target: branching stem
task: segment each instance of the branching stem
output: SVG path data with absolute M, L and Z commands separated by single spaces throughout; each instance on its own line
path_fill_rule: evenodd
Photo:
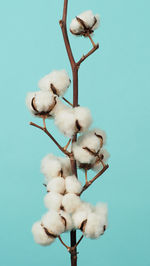
M 30 122 L 30 125 L 40 129 L 47 134 L 56 145 L 63 153 L 70 157 L 70 152 L 69 152 L 62 147 L 55 139 L 50 133 L 47 129 L 47 128 L 42 127 L 32 122 Z

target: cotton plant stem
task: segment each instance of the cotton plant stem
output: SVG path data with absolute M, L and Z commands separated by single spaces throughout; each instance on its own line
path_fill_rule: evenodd
M 68 150 L 66 149 L 68 148 L 70 144 L 72 139 L 69 139 L 69 140 L 65 146 L 64 145 L 64 150 Z
M 73 107 L 73 104 L 70 102 L 64 97 L 61 98 L 71 106 Z
M 85 184 L 81 192 L 80 192 L 79 196 L 81 196 L 81 195 L 88 187 L 92 185 L 92 183 L 100 177 L 109 167 L 109 165 L 105 165 L 101 171 L 93 178 Z
M 62 244 L 62 245 L 66 247 L 68 251 L 70 251 L 70 247 L 65 244 L 60 236 L 58 236 L 58 238 Z
M 70 157 L 70 152 L 69 152 L 62 147 L 55 139 L 50 133 L 47 129 L 47 128 L 42 127 L 32 122 L 30 122 L 30 125 L 40 129 L 47 134 L 56 145 L 64 154 Z
M 86 185 L 88 183 L 87 174 L 87 169 L 85 169 L 85 179 Z

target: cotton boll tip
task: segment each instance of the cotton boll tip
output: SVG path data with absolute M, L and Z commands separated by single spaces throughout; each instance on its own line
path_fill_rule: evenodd
M 47 181 L 51 180 L 51 178 L 60 177 L 62 176 L 62 169 L 60 161 L 55 156 L 51 154 L 47 154 L 49 155 L 46 155 L 43 159 L 41 163 L 41 171 L 46 177 Z
M 90 110 L 88 108 L 82 107 L 78 106 L 80 107 L 76 107 L 75 106 L 74 111 L 76 122 L 77 132 L 83 132 L 87 130 L 90 126 L 92 122 L 92 118 Z
M 50 192 L 55 192 L 60 194 L 64 194 L 65 190 L 65 183 L 64 178 L 60 177 L 57 177 L 48 182 L 47 187 L 47 191 Z
M 62 195 L 56 192 L 48 192 L 44 198 L 44 201 L 46 208 L 51 209 L 55 211 L 59 211 L 61 209 L 63 197 Z
M 61 217 L 58 212 L 54 211 L 50 211 L 48 212 L 43 216 L 41 222 L 42 220 L 42 223 L 43 227 L 47 229 L 49 233 L 55 235 L 56 238 L 58 236 L 65 231 L 65 226 L 63 221 Z

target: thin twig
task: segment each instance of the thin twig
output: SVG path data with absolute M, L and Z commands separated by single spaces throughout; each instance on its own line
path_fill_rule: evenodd
M 87 54 L 82 56 L 80 60 L 76 63 L 78 66 L 79 67 L 84 60 L 85 62 L 86 57 L 87 58 L 92 54 L 99 48 L 99 44 L 96 44 Z
M 67 150 L 68 146 L 69 146 L 72 139 L 69 139 L 69 140 L 65 146 L 64 145 L 64 150 Z
M 46 130 L 46 126 L 45 117 L 43 117 L 43 126 Z
M 74 249 L 78 246 L 82 239 L 83 239 L 84 235 L 82 235 L 76 244 L 72 249 Z
M 58 238 L 62 244 L 63 245 L 67 248 L 68 251 L 70 251 L 70 247 L 66 245 L 63 241 L 59 235 Z
M 79 195 L 81 195 L 91 184 L 105 172 L 109 167 L 109 165 L 105 165 L 105 167 L 103 167 L 103 168 L 94 178 L 89 181 L 87 181 L 89 182 L 85 184 L 82 190 Z
M 71 106 L 73 107 L 73 104 L 70 102 L 64 97 L 61 98 Z
M 68 156 L 70 156 L 70 151 L 69 153 L 66 149 L 65 151 L 64 149 L 55 139 L 46 128 L 44 128 L 32 122 L 30 122 L 30 125 L 40 129 L 48 135 L 51 139 L 57 146 L 62 152 Z
M 92 38 L 90 34 L 87 35 L 91 42 L 94 48 L 96 45 Z

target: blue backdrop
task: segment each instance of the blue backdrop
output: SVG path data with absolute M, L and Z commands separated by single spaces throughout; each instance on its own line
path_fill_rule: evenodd
M 92 9 L 95 13 L 99 13 L 101 17 L 101 27 L 95 32 L 94 41 L 100 43 L 100 49 L 81 66 L 79 77 L 79 101 L 81 105 L 87 106 L 91 109 L 94 121 L 94 126 L 98 126 L 106 131 L 108 136 L 107 148 L 111 155 L 109 170 L 89 190 L 83 197 L 94 204 L 99 201 L 107 202 L 109 207 L 109 227 L 106 233 L 98 240 L 89 240 L 85 239 L 81 242 L 79 250 L 79 265 L 108 266 L 136 266 L 150 266 L 149 246 L 150 232 L 150 219 L 149 194 L 150 186 L 149 153 L 150 147 L 149 143 L 150 129 L 149 119 L 150 115 L 149 71 L 150 45 L 149 28 L 150 24 L 149 17 L 150 2 L 146 0 L 112 0 L 75 1 L 69 0 L 69 8 L 68 23 L 76 15 L 85 10 Z M 1 174 L 0 197 L 1 212 L 0 241 L 0 266 L 31 266 L 52 265 L 63 266 L 70 265 L 70 258 L 63 246 L 57 241 L 52 246 L 44 248 L 34 243 L 31 233 L 31 227 L 34 221 L 38 220 L 45 211 L 43 200 L 46 191 L 42 185 L 43 177 L 40 171 L 40 161 L 49 152 L 61 155 L 53 143 L 49 141 L 48 137 L 38 130 L 29 126 L 29 120 L 40 122 L 30 115 L 25 105 L 25 97 L 28 91 L 33 91 L 37 89 L 37 81 L 43 76 L 52 70 L 65 68 L 71 74 L 70 68 L 58 22 L 62 13 L 63 0 L 35 0 L 5 0 L 0 3 L 0 15 L 1 39 L 0 43 L 1 93 L 1 146 L 0 150 L 1 162 Z M 92 47 L 87 39 L 77 38 L 69 34 L 74 54 L 77 59 Z M 48 126 L 50 130 L 62 144 L 66 142 L 53 125 L 53 121 L 49 121 Z M 72 86 L 67 94 L 68 99 L 72 97 Z M 67 235 L 63 237 L 67 243 L 70 237 Z

